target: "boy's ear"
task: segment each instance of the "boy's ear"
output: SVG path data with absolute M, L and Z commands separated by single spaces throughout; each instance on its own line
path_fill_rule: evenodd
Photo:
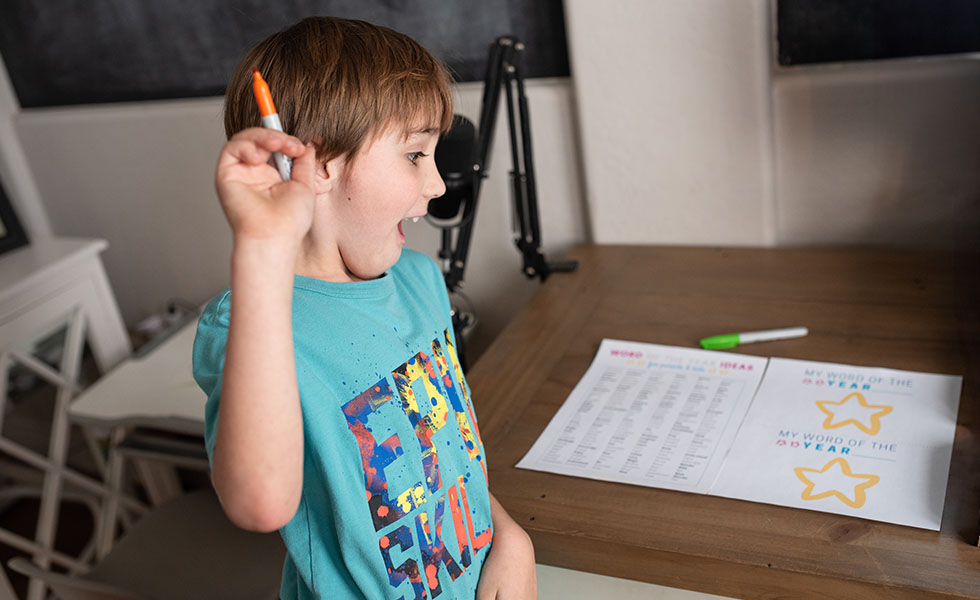
M 317 160 L 316 169 L 314 176 L 314 192 L 318 195 L 330 192 L 336 184 L 339 178 L 342 160 L 339 157 L 326 161 Z

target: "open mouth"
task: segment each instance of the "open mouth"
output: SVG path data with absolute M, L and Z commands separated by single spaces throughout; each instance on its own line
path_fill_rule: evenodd
M 416 224 L 419 220 L 421 218 L 417 216 L 415 217 L 407 217 L 400 220 L 397 225 L 397 229 L 399 234 L 402 241 L 406 240 L 405 239 L 403 228 L 403 223 L 409 220 Z

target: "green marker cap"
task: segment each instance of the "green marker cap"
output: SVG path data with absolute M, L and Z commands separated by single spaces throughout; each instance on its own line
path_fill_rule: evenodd
M 700 345 L 705 349 L 713 350 L 730 348 L 735 347 L 740 344 L 740 335 L 736 333 L 734 334 L 725 334 L 708 337 L 700 340 Z

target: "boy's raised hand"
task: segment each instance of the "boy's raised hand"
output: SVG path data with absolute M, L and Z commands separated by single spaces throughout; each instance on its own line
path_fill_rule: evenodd
M 216 187 L 222 207 L 237 239 L 245 239 L 299 243 L 308 231 L 312 222 L 314 207 L 313 179 L 315 163 L 315 152 L 312 146 L 305 146 L 296 138 L 277 131 L 261 128 L 250 128 L 235 134 L 225 145 L 220 154 L 216 171 Z M 282 181 L 277 169 L 267 162 L 275 150 L 293 159 L 291 181 Z

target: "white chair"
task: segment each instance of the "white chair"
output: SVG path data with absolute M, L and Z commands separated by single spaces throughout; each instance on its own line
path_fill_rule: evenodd
M 33 540 L 0 527 L 0 542 L 31 554 L 43 566 L 55 563 L 72 570 L 84 568 L 88 552 L 77 558 L 63 555 L 53 548 L 59 506 L 65 485 L 100 497 L 105 492 L 103 483 L 67 467 L 66 462 L 70 427 L 68 409 L 79 389 L 78 376 L 84 343 L 88 341 L 100 370 L 106 371 L 130 354 L 130 344 L 99 258 L 107 243 L 101 240 L 52 238 L 39 240 L 29 246 L 4 255 L 0 265 L 0 454 L 11 457 L 37 470 L 41 477 L 38 525 Z M 7 403 L 7 380 L 9 372 L 16 363 L 55 386 L 57 390 L 46 455 L 39 453 L 4 436 L 2 427 Z M 31 354 L 35 342 L 62 328 L 66 329 L 59 366 L 54 368 Z M 42 600 L 44 591 L 41 586 L 32 582 L 28 596 L 32 600 Z M 122 498 L 120 502 L 136 511 L 141 507 L 130 498 Z M 87 438 L 94 458 L 101 457 L 92 439 Z M 96 467 L 105 467 L 97 460 Z

